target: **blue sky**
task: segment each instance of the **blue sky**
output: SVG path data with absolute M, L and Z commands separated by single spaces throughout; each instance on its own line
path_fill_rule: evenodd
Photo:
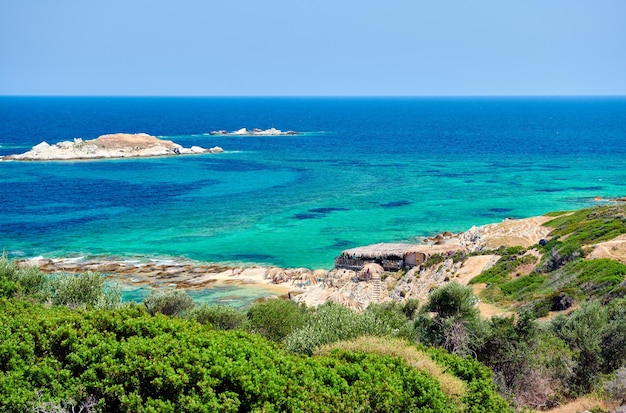
M 1 0 L 0 5 L 0 95 L 197 95 L 201 96 L 346 95 L 626 95 L 626 0 L 428 0 L 355 1 L 351 0 L 175 0 Z

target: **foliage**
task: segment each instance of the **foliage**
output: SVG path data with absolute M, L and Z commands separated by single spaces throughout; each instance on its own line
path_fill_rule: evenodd
M 607 308 L 607 324 L 602 328 L 600 340 L 601 344 L 602 357 L 604 361 L 603 372 L 608 373 L 617 369 L 623 369 L 626 364 L 626 299 L 620 299 L 610 302 Z
M 404 315 L 400 306 L 371 305 L 364 313 L 358 313 L 345 307 L 332 303 L 328 303 L 309 311 L 306 323 L 300 328 L 295 330 L 284 339 L 286 350 L 293 352 L 307 354 L 312 354 L 315 349 L 338 341 L 349 340 L 362 336 L 382 336 L 412 338 L 413 330 L 410 322 Z
M 336 350 L 323 356 L 307 357 L 285 353 L 276 345 L 259 336 L 237 331 L 215 331 L 195 322 L 156 314 L 150 317 L 141 306 L 134 305 L 111 311 L 85 308 L 52 307 L 45 309 L 39 305 L 13 299 L 0 299 L 0 410 L 7 413 L 23 411 L 39 402 L 60 405 L 66 401 L 96 399 L 95 410 L 105 412 L 277 412 L 281 411 L 324 412 L 344 411 L 349 412 L 457 412 L 456 402 L 444 393 L 438 381 L 426 371 L 413 367 L 404 359 L 394 354 L 374 354 L 362 351 Z M 469 412 L 507 412 L 506 403 L 494 393 L 487 369 L 472 360 L 452 359 L 439 353 L 436 361 L 467 383 L 467 392 L 461 397 Z
M 622 234 L 626 233 L 626 206 L 622 205 L 616 205 L 612 206 L 604 206 L 579 210 L 567 215 L 561 216 L 547 222 L 544 225 L 555 229 L 549 234 L 553 237 L 558 238 L 563 238 L 567 236 L 568 241 L 572 241 L 584 245 L 600 242 L 612 239 Z
M 443 367 L 445 371 L 454 375 L 464 381 L 468 384 L 469 392 L 461 399 L 466 404 L 468 413 L 483 413 L 491 411 L 496 411 L 506 413 L 511 411 L 508 405 L 498 394 L 492 379 L 493 372 L 490 369 L 473 358 L 463 357 L 449 353 L 444 350 L 425 346 L 421 347 L 417 347 L 427 354 L 436 362 Z
M 526 276 L 522 276 L 506 282 L 499 286 L 500 290 L 504 293 L 507 298 L 518 300 L 533 293 L 546 282 L 546 277 L 536 273 L 532 273 Z
M 417 312 L 419 308 L 419 300 L 415 299 L 407 299 L 402 307 L 402 312 L 405 316 L 406 317 L 411 320 L 414 319 L 417 314 Z
M 443 368 L 432 360 L 428 354 L 404 340 L 369 336 L 363 336 L 356 339 L 347 341 L 340 341 L 329 345 L 323 346 L 314 353 L 317 355 L 325 355 L 330 354 L 337 349 L 345 351 L 374 353 L 380 355 L 386 355 L 394 357 L 399 357 L 413 367 L 426 372 L 440 383 L 443 392 L 455 402 L 460 403 L 460 398 L 467 390 L 466 384 L 461 380 L 455 376 L 445 372 Z
M 193 306 L 193 302 L 190 296 L 186 292 L 177 290 L 154 290 L 142 300 L 148 314 L 154 315 L 158 313 L 171 316 L 179 315 Z
M 28 267 L 20 268 L 13 262 L 9 260 L 5 253 L 0 256 L 0 296 L 11 297 L 18 296 L 31 298 L 39 301 L 43 301 L 47 300 L 49 295 L 48 276 L 38 269 L 34 267 Z
M 472 292 L 471 287 L 463 286 L 455 282 L 452 282 L 435 290 L 430 294 L 429 301 L 423 308 L 421 313 L 416 319 L 414 324 L 417 334 L 421 341 L 439 347 L 456 354 L 463 355 L 471 354 L 482 334 L 483 327 L 476 306 L 477 300 Z M 433 318 L 428 312 L 437 313 Z
M 602 332 L 606 327 L 608 320 L 607 310 L 597 302 L 588 302 L 566 319 L 562 317 L 557 319 L 552 323 L 556 335 L 566 342 L 575 353 L 575 360 L 571 380 L 571 389 L 574 394 L 582 394 L 590 391 L 596 383 L 603 364 L 602 351 Z
M 60 274 L 56 275 L 51 278 L 51 302 L 55 305 L 65 305 L 71 308 L 90 306 L 101 306 L 109 308 L 118 304 L 121 300 L 119 291 L 113 288 L 105 288 L 105 278 L 99 273 L 89 271 L 78 275 L 66 274 Z
M 477 301 L 473 294 L 471 288 L 462 285 L 456 282 L 451 282 L 442 287 L 438 288 L 431 293 L 429 297 L 429 301 L 425 308 L 429 311 L 437 313 L 438 317 L 443 318 L 455 317 L 468 318 L 476 317 L 478 313 L 476 306 Z
M 184 318 L 198 322 L 201 324 L 207 324 L 218 330 L 232 330 L 240 328 L 244 324 L 247 319 L 245 313 L 232 307 L 225 305 L 214 305 L 202 304 L 193 307 L 184 313 Z
M 246 327 L 249 332 L 259 334 L 267 339 L 277 342 L 281 342 L 288 334 L 304 325 L 305 321 L 304 307 L 302 307 L 290 300 L 273 299 L 263 302 L 253 304 L 248 310 L 247 314 L 248 320 Z
M 574 239 L 569 239 L 563 242 L 555 238 L 549 242 L 542 248 L 544 252 L 541 262 L 537 269 L 543 272 L 549 272 L 557 270 L 566 264 L 584 256 L 580 242 Z
M 534 262 L 534 257 L 527 255 L 519 255 L 525 253 L 525 250 L 521 250 L 514 248 L 509 249 L 503 250 L 504 255 L 501 256 L 494 266 L 484 271 L 479 275 L 470 281 L 471 284 L 484 283 L 500 283 L 510 278 L 510 274 L 522 265 Z

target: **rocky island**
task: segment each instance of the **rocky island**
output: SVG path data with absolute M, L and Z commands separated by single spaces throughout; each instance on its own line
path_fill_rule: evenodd
M 122 133 L 104 135 L 92 140 L 84 140 L 76 137 L 73 141 L 64 141 L 51 145 L 44 141 L 22 154 L 8 155 L 0 158 L 0 160 L 32 161 L 45 160 L 70 160 L 128 158 L 169 156 L 187 154 L 218 153 L 223 152 L 223 148 L 215 147 L 209 149 L 196 146 L 186 148 L 172 141 L 162 139 L 143 133 L 132 134 Z
M 250 130 L 246 128 L 241 128 L 241 129 L 231 132 L 224 130 L 211 131 L 208 135 L 216 135 L 227 136 L 231 135 L 238 136 L 271 136 L 292 135 L 296 135 L 300 132 L 290 131 L 282 131 L 275 128 L 264 129 L 255 128 Z

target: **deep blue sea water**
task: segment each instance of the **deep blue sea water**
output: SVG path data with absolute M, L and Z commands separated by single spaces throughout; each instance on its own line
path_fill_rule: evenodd
M 50 143 L 80 137 L 87 139 L 114 132 L 143 132 L 173 140 L 185 146 L 224 147 L 224 154 L 131 160 L 64 162 L 0 162 L 0 248 L 13 256 L 107 255 L 112 256 L 179 257 L 208 262 L 259 263 L 290 267 L 333 268 L 333 258 L 346 248 L 384 241 L 410 241 L 442 231 L 458 231 L 510 217 L 524 217 L 594 205 L 593 197 L 626 196 L 626 98 L 146 98 L 69 97 L 0 97 L 0 155 L 23 152 L 43 140 Z M 292 136 L 208 136 L 210 130 L 236 130 L 243 127 L 300 131 L 304 134 Z

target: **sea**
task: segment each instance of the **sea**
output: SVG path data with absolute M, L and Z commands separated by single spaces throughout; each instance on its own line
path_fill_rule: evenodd
M 463 232 L 472 226 L 596 205 L 609 198 L 626 196 L 626 97 L 20 97 L 0 96 L 0 156 L 24 152 L 42 141 L 53 143 L 74 138 L 91 139 L 110 133 L 147 133 L 188 146 L 223 147 L 225 153 L 139 159 L 44 162 L 0 162 L 0 249 L 11 258 L 42 257 L 110 257 L 116 259 L 180 260 L 233 265 L 259 265 L 332 269 L 334 258 L 347 248 L 382 242 L 414 242 L 444 231 Z M 211 136 L 213 130 L 266 129 L 271 127 L 299 134 L 278 136 Z

